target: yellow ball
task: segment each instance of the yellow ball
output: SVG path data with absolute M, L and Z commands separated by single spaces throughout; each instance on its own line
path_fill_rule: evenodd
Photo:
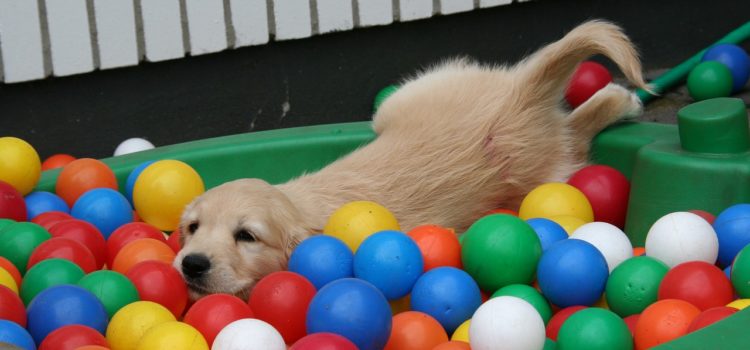
M 175 160 L 162 160 L 154 163 L 145 168 L 136 180 L 133 191 L 133 199 L 135 208 L 142 220 L 164 231 L 172 231 L 177 227 L 183 210 L 191 201 L 205 191 L 204 183 L 199 174 L 191 167 L 183 162 Z
M 346 204 L 335 211 L 329 218 L 327 223 L 324 228 L 324 233 L 338 238 L 345 242 L 350 249 L 355 253 L 359 246 L 366 238 L 374 233 L 385 230 L 395 230 L 400 231 L 400 227 L 394 215 L 386 208 L 374 202 L 368 201 L 355 201 Z
M 0 267 L 0 285 L 7 287 L 15 293 L 18 294 L 18 287 L 16 282 L 12 275 L 6 270 L 4 268 Z
M 594 220 L 593 210 L 588 200 L 582 192 L 573 186 L 563 183 L 548 183 L 540 186 L 531 191 L 522 201 L 519 211 L 519 217 L 524 220 L 535 218 L 549 218 L 557 216 L 572 216 L 577 217 L 588 223 Z
M 176 321 L 174 315 L 167 309 L 161 305 L 150 301 L 138 301 L 127 305 L 118 310 L 110 321 L 106 331 L 106 338 L 110 346 L 111 350 L 135 350 L 140 340 L 149 329 L 157 325 L 167 322 Z
M 2 137 L 0 140 L 0 181 L 4 181 L 12 186 L 24 196 L 32 191 L 39 180 L 41 172 L 41 162 L 38 153 L 30 144 L 23 140 L 13 137 Z
M 728 307 L 737 308 L 735 309 L 741 310 L 749 306 L 750 306 L 750 299 L 738 299 L 726 305 Z
M 610 309 L 606 298 L 606 294 L 602 294 L 601 298 L 592 306 L 596 307 L 601 308 L 609 310 Z
M 549 218 L 549 220 L 553 221 L 561 226 L 566 232 L 569 236 L 578 228 L 583 225 L 587 223 L 587 222 L 579 218 L 574 216 L 569 216 L 563 215 L 561 216 L 554 216 Z
M 454 332 L 451 337 L 451 341 L 460 341 L 464 342 L 469 343 L 469 330 L 471 322 L 470 318 L 469 320 L 464 321 Z
M 170 321 L 151 327 L 141 338 L 135 350 L 169 350 L 173 349 L 188 350 L 209 350 L 209 347 L 204 337 L 200 332 L 190 325 L 186 323 L 174 321 Z

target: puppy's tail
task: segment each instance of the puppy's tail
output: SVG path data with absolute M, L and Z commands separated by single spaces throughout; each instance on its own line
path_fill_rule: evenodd
M 620 69 L 631 83 L 637 87 L 650 91 L 642 76 L 641 65 L 637 52 L 633 44 L 618 26 L 601 20 L 594 20 L 581 24 L 561 39 L 541 49 L 515 67 L 521 77 L 521 87 L 528 91 L 535 91 L 535 98 L 554 98 L 559 99 L 562 95 L 578 64 L 582 61 L 596 54 L 603 54 L 617 64 Z

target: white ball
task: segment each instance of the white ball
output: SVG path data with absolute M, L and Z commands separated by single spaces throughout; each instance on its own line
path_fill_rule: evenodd
M 715 231 L 709 223 L 698 215 L 687 212 L 676 212 L 665 215 L 655 222 L 650 229 L 647 235 L 645 244 L 646 254 L 667 264 L 670 268 L 684 262 L 693 261 L 702 261 L 715 264 L 718 254 L 718 239 Z
M 625 233 L 617 227 L 611 224 L 604 222 L 591 222 L 583 225 L 576 229 L 570 237 L 572 239 L 579 239 L 592 244 L 602 253 L 606 260 L 610 272 L 621 263 L 627 259 L 633 257 L 633 248 L 629 239 Z
M 131 138 L 124 141 L 118 145 L 114 153 L 114 156 L 118 156 L 126 154 L 138 152 L 155 148 L 155 146 L 149 141 L 142 138 Z
M 286 350 L 286 345 L 282 337 L 277 330 L 267 323 L 261 320 L 248 318 L 235 321 L 224 327 L 218 334 L 215 339 L 211 348 L 213 350 Z
M 536 350 L 544 348 L 546 338 L 544 321 L 537 310 L 525 300 L 510 296 L 502 296 L 490 299 L 478 308 L 471 319 L 469 330 L 470 347 L 474 350 L 520 350 L 531 349 Z

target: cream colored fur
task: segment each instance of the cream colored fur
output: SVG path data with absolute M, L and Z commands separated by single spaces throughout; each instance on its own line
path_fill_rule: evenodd
M 285 268 L 290 252 L 298 242 L 310 235 L 320 233 L 331 213 L 345 203 L 357 200 L 370 200 L 380 203 L 393 212 L 404 230 L 428 223 L 450 227 L 461 233 L 486 212 L 494 208 L 517 208 L 525 194 L 541 183 L 564 180 L 587 163 L 590 142 L 597 133 L 620 118 L 640 114 L 641 104 L 635 96 L 618 85 L 610 84 L 572 112 L 562 108 L 563 93 L 573 72 L 581 61 L 595 54 L 602 54 L 610 58 L 634 85 L 645 88 L 638 56 L 632 44 L 617 26 L 601 21 L 592 21 L 580 25 L 560 40 L 545 47 L 513 67 L 484 66 L 465 59 L 452 60 L 428 70 L 405 82 L 399 90 L 385 101 L 374 117 L 373 127 L 378 136 L 374 141 L 318 171 L 275 186 L 258 179 L 237 180 L 207 191 L 185 210 L 181 226 L 185 243 L 174 264 L 181 270 L 182 259 L 189 254 L 204 254 L 211 262 L 211 269 L 199 280 L 187 279 L 194 296 L 219 292 L 246 294 L 254 283 L 267 274 Z M 240 227 L 250 232 L 257 238 L 255 242 L 236 241 L 234 235 Z M 190 232 L 190 223 L 198 224 L 196 232 Z

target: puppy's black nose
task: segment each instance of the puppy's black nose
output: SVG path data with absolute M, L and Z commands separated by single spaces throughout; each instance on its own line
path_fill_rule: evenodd
M 209 270 L 211 266 L 211 262 L 205 255 L 199 254 L 191 254 L 184 257 L 182 263 L 182 270 L 184 275 L 190 278 L 200 278 L 205 272 Z

